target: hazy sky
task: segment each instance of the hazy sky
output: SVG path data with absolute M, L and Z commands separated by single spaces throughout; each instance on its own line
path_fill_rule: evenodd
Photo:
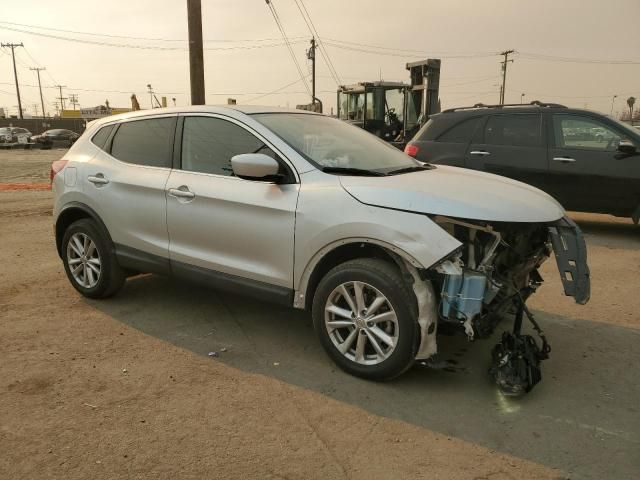
M 518 103 L 522 92 L 526 101 L 538 99 L 610 112 L 613 94 L 618 94 L 613 112 L 622 111 L 628 96 L 640 97 L 640 0 L 439 0 L 366 0 L 303 0 L 319 34 L 327 43 L 326 49 L 343 84 L 380 78 L 409 82 L 405 62 L 428 58 L 442 58 L 441 97 L 443 107 L 498 101 L 500 74 L 498 51 L 515 48 L 514 63 L 509 64 L 506 93 L 507 103 Z M 129 95 L 135 91 L 143 108 L 150 106 L 146 84 L 151 83 L 159 96 L 175 97 L 178 105 L 189 104 L 186 0 L 82 0 L 23 0 L 5 5 L 0 20 L 0 41 L 25 44 L 16 50 L 24 111 L 32 112 L 38 97 L 35 74 L 27 67 L 44 66 L 42 85 L 67 84 L 64 95 L 77 94 L 81 107 L 100 105 L 108 98 L 112 106 L 130 107 Z M 225 103 L 228 96 L 244 103 L 292 106 L 310 101 L 296 69 L 265 0 L 202 0 L 205 49 L 205 74 L 207 104 Z M 310 34 L 294 0 L 272 0 L 305 75 L 310 71 L 305 55 Z M 0 106 L 17 112 L 10 55 L 0 53 Z M 318 91 L 327 112 L 336 104 L 336 86 L 322 58 L 318 53 Z M 534 59 L 531 54 L 597 60 L 619 60 L 636 62 L 632 64 L 575 63 Z M 33 35 L 25 31 L 92 42 L 154 47 L 149 49 L 106 46 Z M 52 112 L 57 90 L 44 87 L 46 107 Z M 165 40 L 144 40 L 97 35 L 156 38 Z M 275 95 L 260 96 L 292 83 Z M 376 52 L 370 53 L 350 50 L 354 48 Z M 265 48 L 247 48 L 259 45 L 272 45 Z

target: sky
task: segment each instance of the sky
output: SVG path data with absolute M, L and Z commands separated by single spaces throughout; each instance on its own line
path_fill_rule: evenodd
M 293 106 L 311 101 L 306 89 L 311 66 L 305 55 L 312 35 L 297 5 L 305 6 L 335 72 L 337 80 L 318 51 L 317 90 L 328 114 L 335 106 L 337 85 L 382 79 L 409 82 L 405 63 L 428 58 L 442 58 L 440 95 L 443 108 L 498 102 L 501 76 L 499 52 L 514 48 L 513 62 L 507 66 L 506 103 L 517 103 L 539 100 L 608 112 L 621 113 L 629 96 L 640 98 L 640 0 L 400 0 L 393 2 L 386 0 L 271 0 L 302 71 L 302 79 L 265 0 L 202 0 L 206 98 L 208 104 L 223 104 L 231 96 L 240 104 Z M 45 67 L 41 74 L 46 109 L 52 114 L 58 91 L 53 85 L 65 85 L 63 96 L 77 95 L 80 107 L 100 106 L 108 99 L 112 107 L 130 107 L 130 95 L 135 92 L 143 109 L 151 106 L 146 84 L 151 84 L 158 97 L 167 96 L 169 104 L 186 105 L 190 103 L 186 0 L 81 0 L 21 0 L 4 9 L 0 22 L 0 41 L 25 44 L 15 50 L 24 111 L 32 114 L 39 103 L 36 73 L 28 68 Z M 0 49 L 0 106 L 15 114 L 17 106 L 10 49 Z

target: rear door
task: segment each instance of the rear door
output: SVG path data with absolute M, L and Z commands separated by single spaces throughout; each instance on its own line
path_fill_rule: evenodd
M 484 122 L 484 117 L 472 117 L 455 123 L 440 134 L 433 140 L 423 140 L 417 139 L 410 141 L 418 149 L 415 157 L 421 161 L 438 164 L 465 167 L 465 156 L 468 147 L 476 131 L 481 128 Z M 421 132 L 423 138 L 429 136 L 429 123 Z
M 483 129 L 477 131 L 466 153 L 466 167 L 504 176 L 530 184 L 543 189 L 548 169 L 546 146 L 543 124 L 543 119 L 541 113 L 498 113 L 489 116 Z
M 83 174 L 84 191 L 90 199 L 93 208 L 104 222 L 118 250 L 134 255 L 145 254 L 168 259 L 168 236 L 166 222 L 166 210 L 165 187 L 171 168 L 173 145 L 177 115 L 172 115 L 126 121 L 116 125 L 115 132 L 108 132 L 109 138 L 105 139 L 101 129 L 91 140 L 102 149 L 88 162 Z
M 264 138 L 239 121 L 226 117 L 211 115 L 187 115 L 181 122 L 180 168 L 172 170 L 167 187 L 167 218 L 170 240 L 170 255 L 172 270 L 179 274 L 204 277 L 213 282 L 224 278 L 225 282 L 243 283 L 238 279 L 253 281 L 244 285 L 261 288 L 257 283 L 291 289 L 293 280 L 294 227 L 299 187 L 291 168 Z M 276 159 L 281 164 L 281 172 L 289 180 L 279 184 L 241 179 L 233 175 L 231 157 L 244 153 L 264 153 Z
M 640 150 L 637 140 L 631 138 L 621 129 L 601 118 L 584 113 L 555 113 L 550 115 L 549 133 L 552 139 L 548 154 L 550 167 L 549 189 L 565 208 L 570 210 L 611 213 L 629 217 L 640 204 L 640 155 L 624 155 L 616 150 L 621 139 L 633 141 Z

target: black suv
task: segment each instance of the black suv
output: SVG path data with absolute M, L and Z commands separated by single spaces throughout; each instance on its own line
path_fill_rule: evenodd
M 423 162 L 457 166 L 499 174 L 536 186 L 556 198 L 567 210 L 605 213 L 632 218 L 636 225 L 640 220 L 640 132 L 633 128 L 610 117 L 591 111 L 569 108 L 556 104 L 534 102 L 526 105 L 514 105 L 490 106 L 479 104 L 470 107 L 450 109 L 431 116 L 429 120 L 406 146 L 405 152 Z

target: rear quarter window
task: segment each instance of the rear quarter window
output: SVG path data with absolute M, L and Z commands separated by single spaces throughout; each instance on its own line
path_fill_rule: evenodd
M 131 121 L 120 124 L 113 138 L 111 146 L 111 155 L 121 161 L 138 165 L 171 168 L 176 117 L 165 117 Z
M 473 117 L 475 118 L 466 119 L 450 128 L 440 135 L 436 140 L 440 142 L 455 143 L 469 143 L 471 140 L 481 120 L 481 117 Z
M 104 150 L 106 142 L 110 135 L 115 125 L 109 125 L 99 129 L 97 133 L 93 135 L 91 139 L 92 143 L 93 143 L 100 148 Z

